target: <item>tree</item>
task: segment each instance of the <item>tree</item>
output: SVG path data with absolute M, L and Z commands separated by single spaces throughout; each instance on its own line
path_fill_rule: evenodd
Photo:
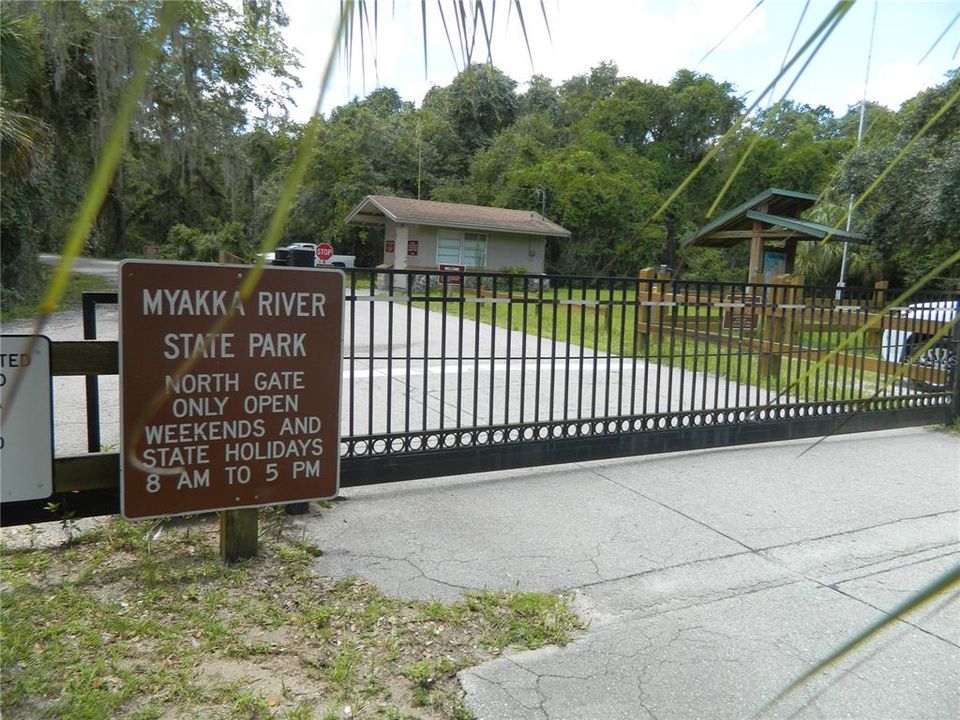
M 540 75 L 535 75 L 530 79 L 526 92 L 519 97 L 520 114 L 543 113 L 555 123 L 559 122 L 561 115 L 561 104 L 558 91 L 547 77 Z
M 729 83 L 719 83 L 709 76 L 681 69 L 666 87 L 666 97 L 661 109 L 660 122 L 653 133 L 657 141 L 644 149 L 644 154 L 659 162 L 658 187 L 662 193 L 668 193 L 680 184 L 731 126 L 742 110 L 742 103 Z M 665 244 L 661 256 L 661 262 L 674 267 L 678 265 L 680 239 L 703 222 L 710 205 L 722 186 L 722 168 L 715 162 L 699 173 L 683 195 L 669 207 L 664 215 Z
M 883 259 L 885 274 L 896 283 L 912 283 L 956 251 L 960 234 L 960 123 L 960 111 L 955 105 L 934 123 L 925 137 L 915 143 L 853 216 L 856 226 L 869 237 L 872 245 Z M 926 123 L 960 87 L 960 73 L 954 71 L 945 83 L 925 91 L 905 103 L 896 115 L 898 131 L 895 136 L 866 137 L 863 146 L 845 160 L 841 177 L 834 189 L 844 198 L 850 193 L 858 195 L 868 187 Z M 943 284 L 960 275 L 960 266 L 953 266 L 938 281 Z
M 588 74 L 575 76 L 564 82 L 559 89 L 559 93 L 563 106 L 563 115 L 566 124 L 571 124 L 589 113 L 595 103 L 612 95 L 620 80 L 618 66 L 610 61 L 605 61 L 590 70 Z
M 177 5 L 178 18 L 149 74 L 148 86 L 129 131 L 122 161 L 91 234 L 89 250 L 103 255 L 139 252 L 145 244 L 162 244 L 175 223 L 202 229 L 250 219 L 253 185 L 241 150 L 252 107 L 265 114 L 282 112 L 292 58 L 278 31 L 286 21 L 278 2 L 247 2 L 241 10 L 223 0 L 188 0 Z M 84 1 L 71 3 L 3 3 L 3 26 L 37 27 L 28 61 L 29 80 L 14 85 L 4 78 L 4 119 L 9 118 L 7 99 L 17 103 L 16 111 L 36 120 L 58 142 L 45 144 L 44 161 L 29 178 L 29 191 L 23 178 L 11 183 L 14 153 L 4 152 L 4 214 L 2 232 L 4 255 L 4 288 L 18 292 L 26 286 L 7 269 L 20 250 L 34 257 L 39 247 L 58 248 L 79 203 L 143 44 L 155 25 L 160 2 Z M 280 86 L 266 90 L 258 81 L 264 75 L 278 80 Z M 4 37 L 4 66 L 17 44 Z
M 32 96 L 38 91 L 41 30 L 34 18 L 13 16 L 6 12 L 0 12 L 0 182 L 3 188 L 3 201 L 0 205 L 0 226 L 2 230 L 2 283 L 4 303 L 21 301 L 35 294 L 39 286 L 40 274 L 35 251 L 39 234 L 31 216 L 31 198 L 41 190 L 38 181 L 45 167 L 50 147 L 49 128 L 41 119 L 30 113 Z
M 462 143 L 465 154 L 469 155 L 487 146 L 495 135 L 510 125 L 519 114 L 519 102 L 515 93 L 516 83 L 495 67 L 485 64 L 474 64 L 459 73 L 447 89 L 447 110 L 453 128 Z

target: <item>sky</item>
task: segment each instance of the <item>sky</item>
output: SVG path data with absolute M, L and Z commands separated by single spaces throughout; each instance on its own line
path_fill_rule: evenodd
M 520 0 L 534 61 L 532 67 L 515 9 L 509 0 L 496 3 L 492 48 L 493 63 L 517 82 L 521 93 L 532 74 L 543 74 L 558 84 L 605 61 L 614 61 L 622 75 L 665 84 L 682 67 L 731 83 L 748 104 L 768 85 L 780 68 L 798 22 L 804 15 L 792 47 L 794 53 L 827 15 L 836 0 L 761 0 L 746 0 L 544 0 L 551 33 L 547 34 L 539 0 Z M 944 81 L 946 71 L 960 67 L 960 0 L 858 0 L 824 45 L 789 94 L 790 99 L 815 106 L 826 105 L 839 115 L 862 100 L 870 55 L 868 99 L 894 109 L 921 90 Z M 449 84 L 463 64 L 459 57 L 454 61 L 435 0 L 427 0 L 427 66 L 425 75 L 420 0 L 378 0 L 376 68 L 367 42 L 366 73 L 361 71 L 358 41 L 349 73 L 341 62 L 323 104 L 323 112 L 384 86 L 395 88 L 404 99 L 419 104 L 429 87 Z M 283 0 L 291 24 L 283 31 L 288 44 L 300 51 L 302 67 L 298 72 L 304 87 L 293 90 L 292 118 L 305 122 L 315 107 L 322 69 L 330 49 L 340 7 L 340 0 Z M 441 0 L 449 25 L 452 0 Z M 792 75 L 778 85 L 777 100 L 787 88 Z M 870 40 L 875 8 L 876 20 L 872 51 Z M 928 55 L 929 50 L 948 26 L 949 30 Z M 485 46 L 474 60 L 486 61 Z M 372 20 L 373 2 L 368 0 L 368 13 Z

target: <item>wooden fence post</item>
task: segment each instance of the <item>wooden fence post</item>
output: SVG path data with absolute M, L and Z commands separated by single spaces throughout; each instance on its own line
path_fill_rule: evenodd
M 886 304 L 886 292 L 889 287 L 889 280 L 881 280 L 874 283 L 874 291 L 872 300 L 875 307 L 882 309 Z
M 882 310 L 886 305 L 887 292 L 889 287 L 889 280 L 881 280 L 874 283 L 874 291 L 871 300 L 874 309 L 878 311 Z M 864 342 L 867 347 L 875 348 L 879 348 L 882 342 L 883 330 L 882 322 L 866 332 L 864 338 Z
M 780 305 L 789 304 L 798 304 L 796 297 L 802 293 L 803 277 L 786 274 L 773 277 L 771 291 L 767 301 L 772 307 L 763 308 L 764 320 L 761 349 L 758 365 L 758 371 L 761 376 L 779 376 L 782 364 L 782 347 L 775 352 L 774 345 L 792 344 L 792 339 L 794 332 L 794 324 L 792 320 L 787 320 L 788 314 Z
M 656 279 L 657 271 L 652 266 L 639 271 L 638 276 L 640 281 L 638 285 L 635 323 L 636 325 L 635 331 L 638 337 L 638 344 L 642 349 L 644 356 L 648 355 L 651 329 L 653 322 L 653 307 L 640 304 L 652 300 L 652 291 L 656 288 L 655 284 L 649 281 Z

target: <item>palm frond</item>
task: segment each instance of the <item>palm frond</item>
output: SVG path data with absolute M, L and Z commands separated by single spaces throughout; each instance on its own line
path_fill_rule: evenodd
M 530 62 L 532 71 L 535 72 L 532 50 L 529 42 L 529 38 L 522 11 L 520 0 L 514 0 L 518 18 L 524 38 L 524 39 Z
M 825 670 L 835 665 L 848 656 L 889 626 L 901 620 L 904 616 L 917 610 L 960 585 L 960 563 L 936 578 L 918 592 L 908 598 L 888 613 L 843 644 L 826 657 L 793 681 L 760 709 L 759 714 L 762 715 Z
M 747 109 L 738 121 L 731 126 L 697 165 L 678 185 L 651 216 L 648 223 L 658 220 L 739 130 L 751 114 L 767 96 L 779 81 L 806 52 L 824 33 L 831 32 L 842 20 L 853 5 L 853 0 L 839 0 L 810 36 Z
M 744 22 L 763 4 L 764 0 L 757 0 L 756 4 L 751 9 L 712 47 L 699 59 L 697 64 L 700 65 L 731 36 L 735 31 L 741 27 Z

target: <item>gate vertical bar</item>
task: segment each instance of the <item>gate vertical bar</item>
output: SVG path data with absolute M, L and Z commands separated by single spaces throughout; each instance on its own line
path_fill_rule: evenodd
M 540 418 L 541 376 L 542 343 L 543 329 L 544 297 L 544 284 L 542 278 L 537 280 L 538 289 L 537 298 L 538 303 L 537 322 L 537 331 L 536 354 L 535 366 L 536 370 L 535 379 L 535 387 L 534 396 L 535 400 L 534 411 L 534 421 L 538 422 Z
M 626 331 L 629 326 L 627 320 L 627 288 L 624 283 L 620 283 L 621 288 L 620 292 L 621 298 L 619 306 L 620 310 L 620 323 L 618 353 L 619 357 L 619 385 L 617 414 L 623 416 L 624 394 L 626 391 L 626 383 L 624 373 Z M 611 319 L 610 329 L 612 335 L 614 325 Z M 632 392 L 632 384 L 630 387 Z
M 555 401 L 556 373 L 557 321 L 558 323 L 559 307 L 557 303 L 559 292 L 559 286 L 555 282 L 551 284 L 552 301 L 551 306 L 551 343 L 550 366 L 549 417 L 550 422 L 555 419 L 555 411 L 554 407 Z
M 582 418 L 583 414 L 583 380 L 585 357 L 585 339 L 586 335 L 585 326 L 585 316 L 586 286 L 587 280 L 584 278 L 581 279 L 580 297 L 581 301 L 580 310 L 580 330 L 578 343 L 579 347 L 578 380 L 577 413 L 577 419 Z
M 412 349 L 413 345 L 412 336 L 413 314 L 413 277 L 407 272 L 404 276 L 404 285 L 406 292 L 406 341 L 404 411 L 404 432 L 409 433 L 411 429 L 411 398 L 413 390 L 412 385 Z
M 951 332 L 954 354 L 954 362 L 952 370 L 953 379 L 952 392 L 952 417 L 955 423 L 960 420 L 960 297 L 958 297 L 954 304 L 955 312 Z M 949 366 L 949 360 L 946 361 L 948 365 L 945 369 L 948 379 L 950 376 L 951 369 Z
M 423 371 L 422 405 L 421 422 L 421 431 L 425 431 L 429 426 L 428 419 L 429 397 L 429 373 L 430 351 L 430 309 L 429 309 L 431 293 L 431 278 L 430 274 L 424 274 L 424 304 L 423 308 L 424 328 Z
M 478 276 L 476 290 L 476 302 L 474 306 L 475 315 L 474 320 L 474 355 L 473 359 L 474 373 L 473 402 L 472 406 L 473 422 L 475 426 L 479 426 L 479 399 L 480 371 L 479 367 L 480 359 L 480 338 L 481 318 L 483 310 L 483 305 L 480 301 L 482 296 L 482 287 L 483 279 Z M 490 382 L 492 386 L 493 383 L 493 376 L 491 371 Z M 491 346 L 492 344 L 493 332 L 491 326 Z
M 489 391 L 488 414 L 488 424 L 493 425 L 495 421 L 494 415 L 495 411 L 495 392 L 496 350 L 496 339 L 498 323 L 498 310 L 497 279 L 495 275 L 491 282 L 491 314 L 490 331 L 491 335 L 490 348 L 490 370 Z
M 529 278 L 523 277 L 522 284 L 523 288 L 522 293 L 522 297 L 521 344 L 520 382 L 519 391 L 519 411 L 518 422 L 522 423 L 526 421 L 525 410 L 526 391 L 527 385 L 526 378 L 528 331 L 528 325 L 529 307 L 528 303 L 529 295 Z M 511 279 L 511 294 L 513 281 Z
M 375 354 L 375 304 L 374 299 L 376 290 L 375 284 L 371 281 L 369 291 L 369 297 L 367 301 L 369 326 L 368 341 L 368 405 L 367 432 L 371 434 L 375 433 L 374 426 L 374 384 L 376 359 Z M 358 273 L 354 271 L 351 275 L 351 281 L 355 286 Z
M 388 294 L 387 306 L 388 310 L 387 331 L 387 388 L 386 411 L 386 431 L 389 435 L 392 430 L 392 417 L 393 407 L 392 403 L 393 389 L 393 352 L 394 330 L 394 273 L 388 273 L 386 282 Z M 371 274 L 371 285 L 374 293 L 379 281 L 376 269 Z
M 641 306 L 639 305 L 641 292 L 639 279 L 633 279 L 631 282 L 634 288 L 634 301 L 632 304 L 634 316 L 630 326 L 632 330 L 631 363 L 631 377 L 630 390 L 631 394 L 630 403 L 630 415 L 636 415 L 636 397 L 638 337 L 639 333 L 638 329 L 640 318 Z M 626 309 L 626 285 L 624 301 Z M 625 321 L 623 332 L 625 332 L 627 326 Z
M 438 407 L 438 421 L 440 430 L 445 427 L 446 387 L 446 354 L 448 319 L 449 304 L 448 302 L 450 274 L 446 273 L 438 277 L 441 295 L 440 360 L 440 393 Z
M 506 391 L 504 397 L 504 424 L 510 424 L 509 414 L 511 393 L 510 391 L 511 385 L 512 355 L 511 351 L 512 347 L 513 325 L 513 306 L 514 304 L 512 286 L 512 282 L 508 278 L 507 285 L 507 297 L 508 297 L 506 326 L 505 381 Z M 496 286 L 496 278 L 494 282 Z
M 457 390 L 456 413 L 456 426 L 458 429 L 462 427 L 462 413 L 463 367 L 464 329 L 465 295 L 465 289 L 466 277 L 461 274 L 459 287 L 458 306 L 457 357 Z
M 356 289 L 356 277 L 354 273 L 351 278 L 349 298 L 350 318 L 350 328 L 349 335 L 350 339 L 349 348 L 349 361 L 348 365 L 349 383 L 349 401 L 348 426 L 350 435 L 355 435 L 355 365 L 356 343 L 356 316 L 357 312 Z

